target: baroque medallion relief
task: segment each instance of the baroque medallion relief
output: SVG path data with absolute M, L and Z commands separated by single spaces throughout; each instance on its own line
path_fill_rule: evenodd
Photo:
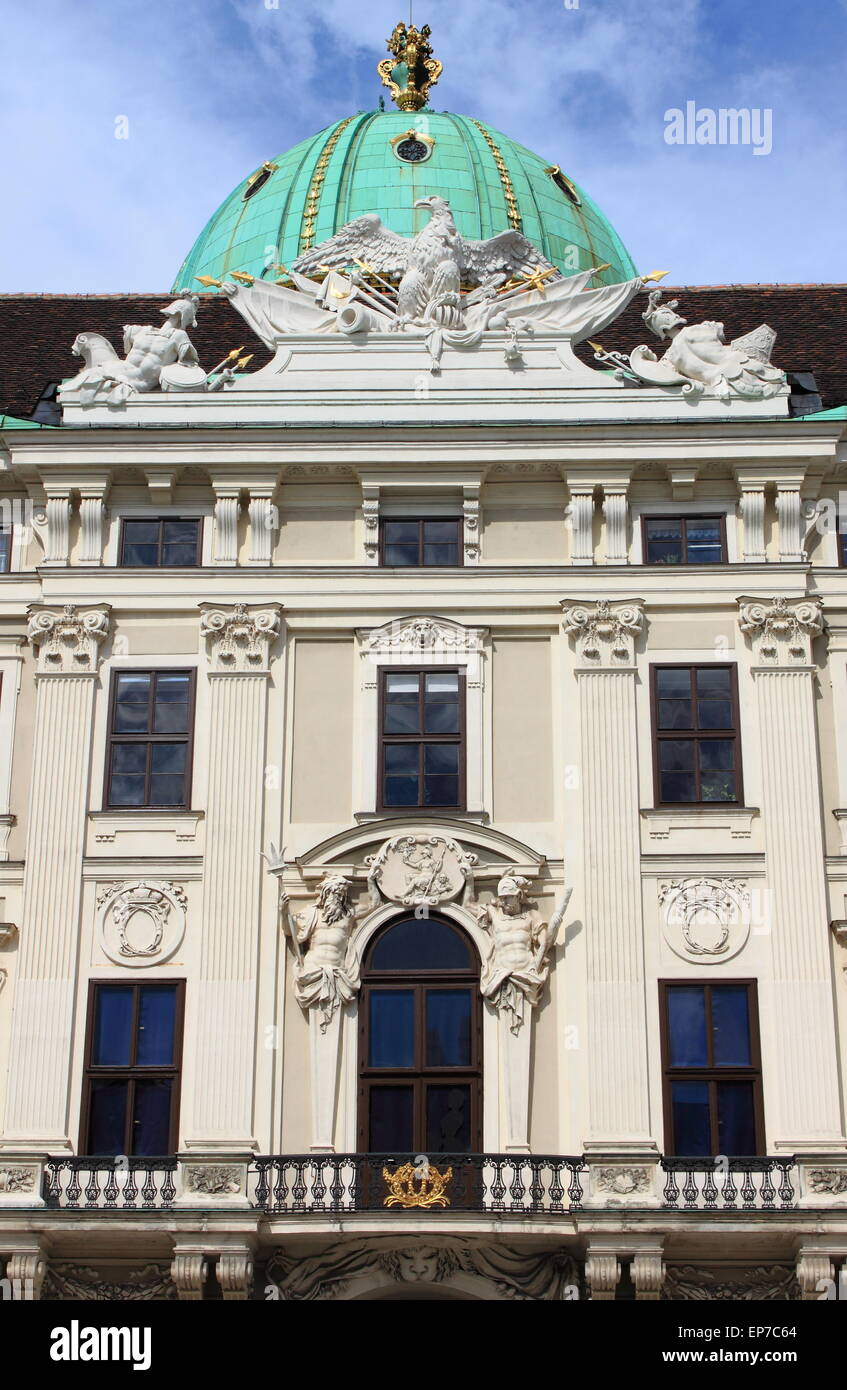
M 461 893 L 463 902 L 473 893 L 473 874 L 478 862 L 478 856 L 466 852 L 452 839 L 422 833 L 398 836 L 386 842 L 376 855 L 366 857 L 369 878 L 377 902 L 379 892 L 388 900 L 404 906 L 434 906 L 456 899 Z
M 183 888 L 175 883 L 155 880 L 140 880 L 110 886 L 97 895 L 98 935 L 101 948 L 108 958 L 118 964 L 132 968 L 144 968 L 164 962 L 176 952 L 184 937 L 186 923 L 187 897 Z
M 749 938 L 751 921 L 750 894 L 745 880 L 727 878 L 691 877 L 676 881 L 661 881 L 658 886 L 662 932 L 669 946 L 680 957 L 702 964 L 717 964 L 730 959 L 741 951 Z

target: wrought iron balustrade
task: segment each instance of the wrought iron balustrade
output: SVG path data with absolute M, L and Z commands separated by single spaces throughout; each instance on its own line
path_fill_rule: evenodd
M 754 1157 L 728 1158 L 719 1156 L 703 1158 L 666 1157 L 661 1160 L 664 1177 L 662 1197 L 663 1206 L 676 1210 L 766 1211 L 792 1209 L 797 1203 L 796 1159 L 792 1157 Z
M 171 1207 L 176 1195 L 175 1177 L 178 1164 L 177 1157 L 128 1158 L 96 1157 L 75 1157 L 49 1159 L 45 1165 L 43 1198 L 47 1207 L 92 1210 L 147 1210 Z
M 427 1159 L 420 1155 L 374 1154 L 318 1154 L 257 1157 L 252 1166 L 256 1178 L 250 1187 L 253 1204 L 271 1214 L 419 1210 L 463 1210 L 498 1215 L 570 1212 L 582 1207 L 584 1199 L 582 1178 L 587 1166 L 581 1157 L 504 1154 L 439 1154 Z

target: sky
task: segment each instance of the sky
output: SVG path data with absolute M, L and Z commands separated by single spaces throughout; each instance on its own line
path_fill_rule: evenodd
M 666 269 L 673 284 L 847 282 L 847 0 L 425 0 L 415 0 L 414 21 L 431 24 L 433 49 L 446 68 L 430 104 L 484 120 L 558 165 L 590 193 L 617 230 L 641 270 Z M 164 292 L 214 208 L 256 167 L 339 118 L 377 106 L 382 90 L 375 69 L 395 22 L 409 17 L 406 0 L 105 0 L 5 0 L 2 27 L 3 65 L 0 104 L 3 192 L 0 198 L 0 292 Z M 673 111 L 687 111 L 693 102 L 703 137 L 724 108 L 751 111 L 757 143 L 668 143 Z

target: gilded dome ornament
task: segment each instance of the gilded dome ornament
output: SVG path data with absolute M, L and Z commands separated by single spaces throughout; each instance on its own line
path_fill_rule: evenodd
M 432 31 L 427 24 L 420 31 L 413 25 L 406 26 L 403 22 L 397 24 L 387 44 L 389 51 L 394 57 L 382 60 L 376 67 L 384 86 L 388 87 L 395 103 L 402 111 L 417 111 L 426 107 L 430 88 L 437 83 L 443 70 L 443 63 L 433 58 L 429 39 Z

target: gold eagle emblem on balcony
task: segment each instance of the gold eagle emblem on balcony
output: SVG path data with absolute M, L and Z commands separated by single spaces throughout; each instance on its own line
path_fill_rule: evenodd
M 383 1175 L 390 1192 L 384 1199 L 384 1207 L 400 1206 L 405 1209 L 420 1208 L 446 1207 L 450 1205 L 450 1200 L 445 1191 L 453 1176 L 452 1166 L 443 1173 L 429 1164 L 417 1165 L 406 1163 L 392 1172 L 383 1167 Z

